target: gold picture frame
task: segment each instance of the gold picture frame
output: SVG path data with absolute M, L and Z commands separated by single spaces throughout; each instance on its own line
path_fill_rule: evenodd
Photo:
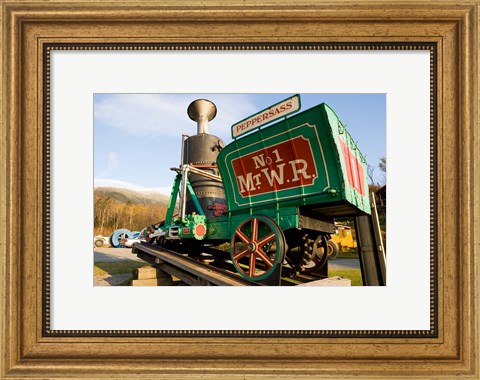
M 373 378 L 479 378 L 478 302 L 479 204 L 478 44 L 478 0 L 452 3 L 439 1 L 379 2 L 290 2 L 262 0 L 241 2 L 199 1 L 128 1 L 117 3 L 87 0 L 64 2 L 40 0 L 2 1 L 2 52 L 1 205 L 1 265 L 1 377 L 6 378 L 61 378 L 82 377 L 245 378 L 259 376 L 266 378 Z M 44 61 L 45 46 L 53 44 L 138 44 L 147 42 L 153 44 L 330 43 L 416 43 L 435 44 L 437 55 L 433 67 L 437 79 L 435 108 L 437 117 L 435 181 L 437 209 L 435 221 L 437 252 L 436 333 L 424 337 L 360 335 L 334 336 L 192 336 L 146 336 L 102 334 L 46 334 L 43 309 L 51 301 L 44 289 L 49 266 L 48 257 L 43 255 L 44 239 L 46 198 L 44 184 L 49 185 L 50 178 L 45 176 L 48 142 L 44 140 L 43 128 L 48 99 L 45 95 L 44 74 L 49 70 Z

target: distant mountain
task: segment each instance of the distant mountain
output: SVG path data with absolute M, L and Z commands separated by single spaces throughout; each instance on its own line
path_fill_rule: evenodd
M 93 190 L 95 195 L 106 196 L 111 198 L 119 202 L 124 203 L 128 203 L 129 201 L 133 204 L 154 205 L 168 205 L 169 200 L 169 196 L 158 192 L 140 192 L 122 188 L 104 187 L 97 187 Z

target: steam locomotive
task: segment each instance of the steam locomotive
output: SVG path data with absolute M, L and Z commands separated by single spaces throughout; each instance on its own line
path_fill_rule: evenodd
M 298 113 L 300 98 L 296 95 L 234 125 L 232 129 L 233 141 L 227 145 L 218 137 L 209 133 L 209 122 L 216 116 L 217 108 L 210 100 L 198 99 L 188 105 L 187 115 L 197 123 L 197 135 L 182 136 L 182 158 L 179 167 L 171 168 L 176 174 L 165 220 L 146 228 L 145 235 L 148 243 L 193 256 L 198 255 L 206 248 L 228 243 L 230 260 L 235 271 L 250 281 L 260 281 L 286 270 L 296 273 L 319 271 L 327 261 L 328 241 L 334 232 L 334 217 L 370 215 L 366 161 L 350 135 L 333 110 L 324 103 Z M 276 117 L 276 123 L 269 124 Z

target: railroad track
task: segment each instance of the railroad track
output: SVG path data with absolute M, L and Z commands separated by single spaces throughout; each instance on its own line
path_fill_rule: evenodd
M 236 273 L 230 260 L 228 252 L 209 247 L 202 248 L 203 253 L 193 258 L 179 252 L 162 247 L 145 243 L 135 243 L 132 248 L 132 253 L 135 253 L 141 259 L 178 278 L 189 285 L 240 286 L 262 286 L 261 283 L 247 280 Z M 325 277 L 317 274 L 310 273 L 306 274 L 302 273 L 291 277 L 282 277 L 279 283 L 283 286 L 294 286 L 321 279 Z
M 247 280 L 240 276 L 232 272 L 218 268 L 194 259 L 177 252 L 161 247 L 156 246 L 145 243 L 137 243 L 132 248 L 132 253 L 136 253 L 138 257 L 156 266 L 160 269 L 180 279 L 190 285 L 206 285 L 229 286 L 259 286 L 260 284 Z

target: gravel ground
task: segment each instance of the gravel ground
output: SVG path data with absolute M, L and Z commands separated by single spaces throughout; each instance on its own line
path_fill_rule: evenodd
M 110 262 L 126 260 L 143 261 L 140 259 L 138 259 L 137 255 L 131 253 L 131 248 L 94 248 L 94 262 Z
M 334 269 L 360 269 L 359 259 L 351 259 L 339 258 L 341 259 L 330 260 L 328 263 L 329 268 Z
M 130 261 L 138 261 L 142 262 L 142 260 L 138 259 L 137 255 L 131 253 L 131 248 L 94 248 L 94 263 L 107 262 Z M 113 274 L 115 275 L 94 276 L 94 286 L 113 286 L 118 285 L 122 283 L 126 280 L 132 277 L 131 274 Z

